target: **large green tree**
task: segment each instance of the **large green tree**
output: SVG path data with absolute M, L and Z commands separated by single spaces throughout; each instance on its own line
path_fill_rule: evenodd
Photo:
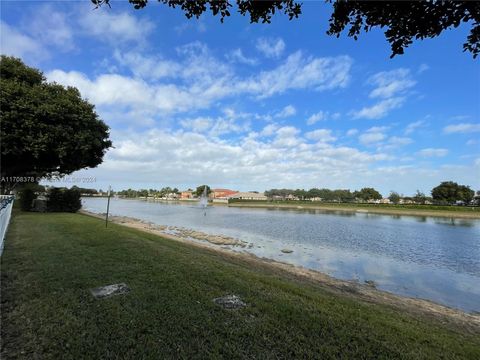
M 205 187 L 207 188 L 207 194 L 208 196 L 211 192 L 211 188 L 207 185 L 201 185 L 196 188 L 195 194 L 199 197 L 204 193 Z
M 353 197 L 360 199 L 364 201 L 373 200 L 378 200 L 382 199 L 382 195 L 376 190 L 373 188 L 363 188 L 359 191 L 355 191 L 353 195 L 355 196 Z
M 446 181 L 431 190 L 432 197 L 435 201 L 453 204 L 457 201 L 462 201 L 468 204 L 473 198 L 475 193 L 471 190 L 469 186 L 461 185 L 451 181 Z
M 9 190 L 16 182 L 52 176 L 62 176 L 84 168 L 94 167 L 101 163 L 106 150 L 112 145 L 109 139 L 109 127 L 98 117 L 93 105 L 82 99 L 80 92 L 75 88 L 47 82 L 41 71 L 27 66 L 19 59 L 2 55 L 0 62 L 0 116 L 1 162 L 2 190 Z
M 471 26 L 469 34 L 463 46 L 464 51 L 470 51 L 475 59 L 480 51 L 480 2 L 476 1 L 360 1 L 345 0 L 325 0 L 333 5 L 333 11 L 330 17 L 328 35 L 338 36 L 347 29 L 348 36 L 356 40 L 361 32 L 367 32 L 374 28 L 380 28 L 385 30 L 384 34 L 392 49 L 391 57 L 404 53 L 404 49 L 417 39 L 431 38 L 439 36 L 444 30 L 458 27 L 461 23 L 467 23 Z M 220 16 L 221 21 L 230 16 L 233 5 L 236 4 L 236 9 L 242 16 L 249 16 L 252 23 L 270 23 L 274 14 L 282 13 L 292 19 L 299 17 L 302 11 L 302 3 L 292 0 L 276 0 L 272 1 L 262 0 L 203 0 L 199 1 L 187 0 L 158 0 L 158 2 L 173 8 L 180 8 L 185 14 L 187 18 L 200 17 L 203 13 L 208 12 L 215 16 Z M 148 0 L 128 0 L 137 9 L 142 9 L 147 5 Z M 96 7 L 106 4 L 110 6 L 111 0 L 91 0 Z

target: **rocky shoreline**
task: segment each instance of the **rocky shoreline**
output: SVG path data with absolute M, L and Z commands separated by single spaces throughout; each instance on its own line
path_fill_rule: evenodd
M 109 221 L 115 223 L 128 225 L 156 232 L 162 235 L 168 235 L 185 240 L 204 241 L 216 245 L 231 246 L 245 248 L 249 248 L 253 247 L 253 244 L 231 237 L 223 235 L 215 235 L 209 234 L 199 231 L 186 228 L 166 225 L 160 225 L 140 219 L 124 216 L 109 216 Z M 106 214 L 97 214 L 86 211 L 80 211 L 83 213 L 94 216 L 104 218 Z

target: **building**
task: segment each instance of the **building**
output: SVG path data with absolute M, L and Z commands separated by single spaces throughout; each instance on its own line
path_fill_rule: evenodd
M 180 199 L 192 199 L 193 197 L 193 191 L 188 190 L 186 191 L 182 191 L 180 194 Z
M 251 200 L 264 201 L 269 199 L 263 194 L 252 192 L 238 192 L 234 194 L 227 197 L 229 199 L 230 199 Z
M 213 189 L 210 194 L 211 198 L 216 199 L 225 199 L 230 196 L 235 194 L 239 192 L 233 190 L 227 189 Z

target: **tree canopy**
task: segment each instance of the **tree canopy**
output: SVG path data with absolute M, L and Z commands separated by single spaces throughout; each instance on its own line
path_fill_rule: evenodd
M 211 192 L 211 188 L 207 185 L 201 185 L 197 187 L 194 193 L 195 195 L 199 197 L 204 193 L 205 187 L 207 188 L 207 194 L 208 196 Z
M 51 176 L 62 176 L 87 167 L 95 167 L 100 164 L 105 153 L 112 144 L 109 138 L 109 127 L 100 120 L 92 105 L 82 98 L 78 89 L 47 82 L 41 71 L 27 66 L 18 58 L 2 56 L 0 62 L 0 109 L 1 165 L 2 188 L 9 188 L 18 181 L 35 181 L 39 178 Z M 20 177 L 28 180 L 15 180 Z
M 470 186 L 460 185 L 455 182 L 450 181 L 443 182 L 436 187 L 432 189 L 431 193 L 434 200 L 451 204 L 457 201 L 461 201 L 467 204 L 473 199 L 475 192 L 468 187 Z
M 355 197 L 361 199 L 365 201 L 372 200 L 378 200 L 382 199 L 382 195 L 376 190 L 373 188 L 363 188 L 359 191 L 355 191 L 354 194 Z
M 388 198 L 392 203 L 397 204 L 400 202 L 401 198 L 400 194 L 394 191 L 391 191 Z
M 329 20 L 329 28 L 326 34 L 338 37 L 347 29 L 347 36 L 357 39 L 361 32 L 367 32 L 374 28 L 385 29 L 385 38 L 390 44 L 392 52 L 391 57 L 404 53 L 404 49 L 410 45 L 414 40 L 437 37 L 445 30 L 458 27 L 462 23 L 468 23 L 472 26 L 463 47 L 464 51 L 470 51 L 475 59 L 480 51 L 480 2 L 476 1 L 381 1 L 325 0 L 329 3 L 333 3 L 333 11 Z M 183 0 L 158 0 L 159 2 L 172 8 L 180 8 L 189 19 L 193 17 L 198 18 L 206 12 L 210 12 L 213 16 L 219 16 L 221 22 L 231 15 L 231 9 L 235 3 L 237 12 L 244 16 L 250 16 L 250 23 L 270 23 L 275 13 L 282 13 L 291 20 L 300 16 L 302 12 L 302 3 L 292 0 L 275 0 L 271 1 L 245 0 L 205 0 L 201 1 Z M 128 0 L 136 10 L 147 7 L 148 0 Z M 111 0 L 90 0 L 97 7 L 104 5 L 110 6 Z

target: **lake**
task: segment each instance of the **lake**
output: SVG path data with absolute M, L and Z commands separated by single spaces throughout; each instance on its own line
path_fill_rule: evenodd
M 426 299 L 469 312 L 480 312 L 480 220 L 384 215 L 364 213 L 300 209 L 296 210 L 284 209 L 239 208 L 223 206 L 209 206 L 205 212 L 195 203 L 171 203 L 111 198 L 110 214 L 137 218 L 158 224 L 188 228 L 214 235 L 219 234 L 231 236 L 252 244 L 251 248 L 231 250 L 252 253 L 256 255 L 306 267 L 344 280 L 373 281 L 377 288 L 397 294 Z M 82 198 L 83 209 L 97 213 L 106 213 L 106 198 Z M 281 249 L 289 249 L 294 251 L 288 254 L 282 253 Z

